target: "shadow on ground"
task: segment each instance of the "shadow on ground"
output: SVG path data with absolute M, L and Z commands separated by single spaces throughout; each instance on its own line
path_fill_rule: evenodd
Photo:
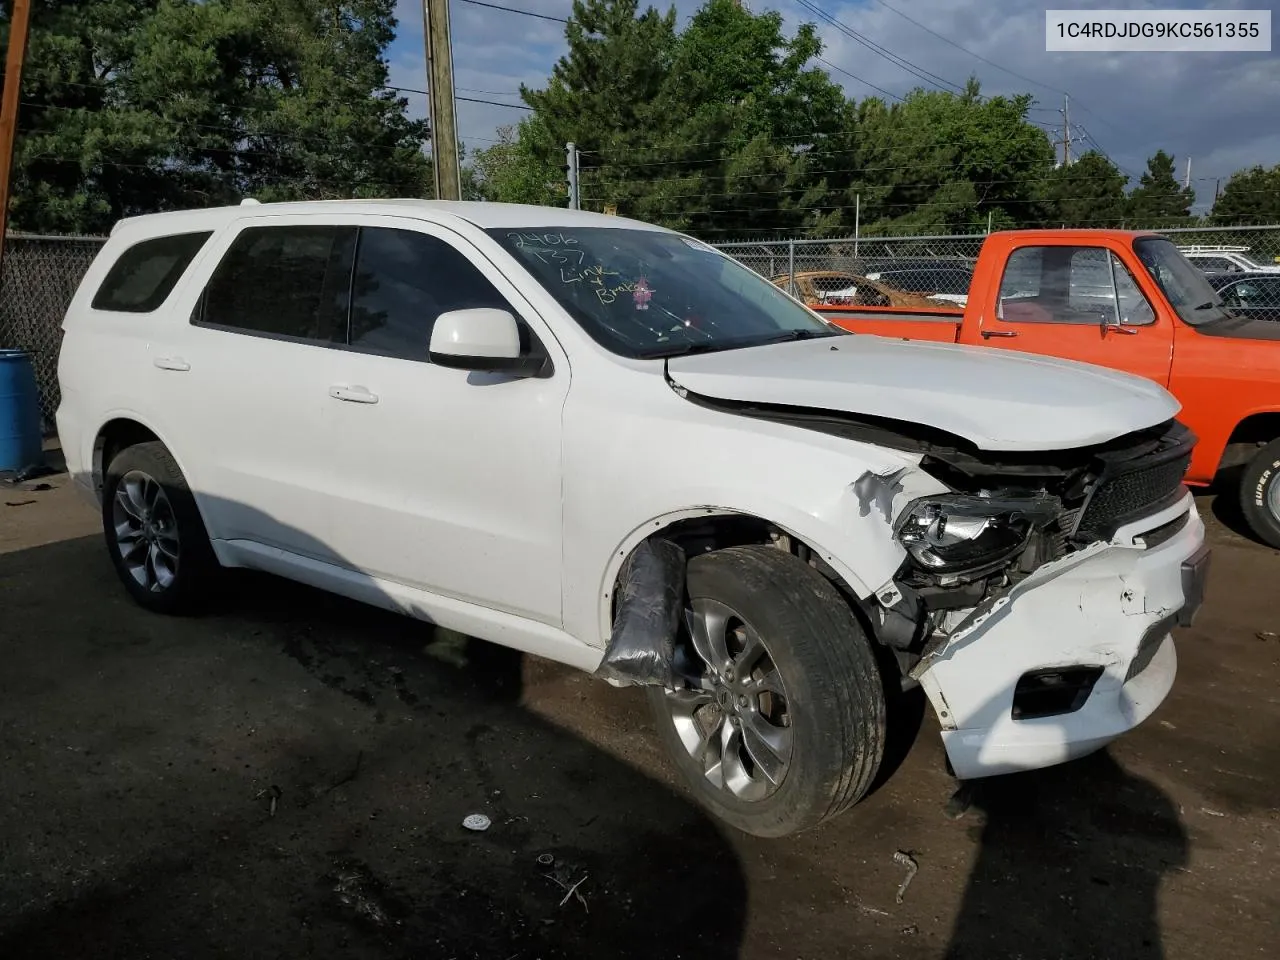
M 1164 956 L 1158 910 L 1159 887 L 1166 874 L 1187 864 L 1188 840 L 1175 805 L 1156 785 L 1126 772 L 1106 751 L 1068 764 L 1029 773 L 971 782 L 966 788 L 974 812 L 986 822 L 970 829 L 979 849 L 946 956 L 951 960 L 1057 957 L 1088 960 L 1116 957 L 1157 959 Z
M 97 536 L 0 556 L 0 597 L 7 664 L 0 678 L 0 955 L 7 959 L 60 956 L 552 958 L 598 956 L 608 942 L 628 956 L 737 957 L 747 901 L 742 869 L 716 825 L 686 800 L 587 743 L 521 709 L 519 655 L 263 575 L 236 575 L 220 614 L 186 621 L 147 614 L 124 595 Z M 486 832 L 469 832 L 461 822 L 475 812 L 491 818 Z

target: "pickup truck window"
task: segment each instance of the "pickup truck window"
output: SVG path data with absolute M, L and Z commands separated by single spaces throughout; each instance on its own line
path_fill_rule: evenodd
M 329 344 L 346 343 L 349 282 L 357 230 L 353 227 L 321 226 L 246 227 L 233 241 L 208 282 L 194 322 L 242 332 Z
M 833 327 L 753 271 L 704 244 L 672 233 L 619 227 L 540 227 L 520 229 L 489 229 L 489 235 L 520 262 L 593 339 L 612 352 L 635 358 L 655 358 L 676 353 L 713 351 L 809 337 L 843 335 L 844 331 Z
M 1119 320 L 1126 325 L 1146 325 L 1155 321 L 1154 310 L 1123 263 L 1103 247 L 1056 246 L 1022 246 L 1009 256 L 1001 282 L 1000 298 L 1004 321 L 1012 323 L 1030 322 L 1093 325 Z
M 1189 262 L 1171 241 L 1163 237 L 1143 236 L 1134 241 L 1135 254 L 1183 322 L 1195 326 L 1229 317 L 1219 296 L 1208 282 L 1204 274 Z
M 353 275 L 349 345 L 358 350 L 399 358 L 428 362 L 428 346 L 434 324 L 440 314 L 451 310 L 484 307 L 515 311 L 496 288 L 462 253 L 442 239 L 415 231 L 365 227 L 360 230 L 356 267 Z

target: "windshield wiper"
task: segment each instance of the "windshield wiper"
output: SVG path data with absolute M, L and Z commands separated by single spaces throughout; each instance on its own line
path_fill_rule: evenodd
M 678 356 L 752 347 L 776 343 L 841 335 L 834 331 L 801 329 L 787 331 L 766 337 L 757 337 L 738 340 L 720 341 L 702 341 L 685 343 L 674 345 L 669 349 L 651 353 L 645 355 L 647 359 L 660 359 Z
M 842 335 L 832 330 L 795 329 L 753 341 L 750 345 L 755 345 L 820 338 Z

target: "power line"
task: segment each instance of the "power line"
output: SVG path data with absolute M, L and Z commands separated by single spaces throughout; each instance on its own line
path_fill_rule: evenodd
M 856 42 L 897 66 L 903 69 L 932 86 L 950 87 L 955 92 L 962 92 L 964 88 L 945 79 L 906 59 L 895 54 L 843 23 L 809 0 L 798 0 L 799 4 L 825 21 Z
M 534 109 L 528 105 L 507 103 L 486 99 L 481 99 L 455 95 L 456 100 L 475 103 L 526 111 L 531 111 Z
M 527 16 L 562 23 L 568 23 L 568 19 L 534 12 L 488 2 L 484 0 L 461 0 L 461 2 L 477 6 L 491 8 L 505 12 Z
M 847 76 L 899 102 L 905 102 L 904 98 L 890 92 L 834 64 L 819 55 L 814 58 L 824 64 L 829 68 Z
M 916 20 L 884 0 L 875 0 L 882 6 L 935 37 L 971 56 L 987 64 L 1026 82 L 1062 95 L 1068 95 L 1067 91 L 1048 85 L 1016 72 L 971 50 L 955 41 L 935 31 L 926 25 Z

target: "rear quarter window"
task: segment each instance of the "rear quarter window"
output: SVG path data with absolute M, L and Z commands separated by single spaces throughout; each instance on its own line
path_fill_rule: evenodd
M 211 230 L 158 237 L 142 241 L 126 249 L 113 264 L 95 295 L 91 305 L 94 310 L 136 313 L 147 313 L 155 310 L 163 303 L 195 256 L 212 234 Z

